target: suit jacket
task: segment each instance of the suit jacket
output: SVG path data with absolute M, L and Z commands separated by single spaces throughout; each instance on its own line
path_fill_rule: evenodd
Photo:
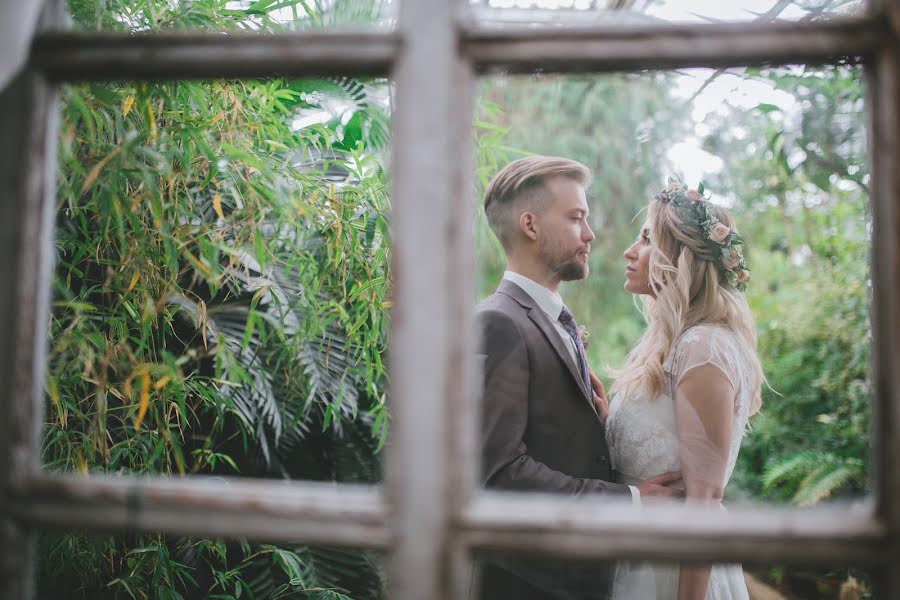
M 503 279 L 495 293 L 478 305 L 476 312 L 484 359 L 484 384 L 482 402 L 482 474 L 485 487 L 509 490 L 554 492 L 572 495 L 600 493 L 630 498 L 628 486 L 614 483 L 604 428 L 594 409 L 590 390 L 585 388 L 577 365 L 572 359 L 563 340 L 545 313 L 527 293 L 514 283 Z M 582 567 L 561 563 L 551 567 L 547 561 L 500 560 L 485 561 L 481 575 L 481 598 L 489 600 L 605 597 L 609 574 L 606 565 L 594 565 L 585 573 Z

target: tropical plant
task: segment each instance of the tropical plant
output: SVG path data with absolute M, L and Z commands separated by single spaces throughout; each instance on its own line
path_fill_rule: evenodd
M 42 455 L 49 469 L 161 475 L 222 474 L 277 478 L 377 482 L 380 478 L 380 449 L 388 429 L 383 358 L 386 343 L 389 272 L 386 175 L 381 165 L 388 142 L 387 82 L 334 78 L 316 81 L 273 80 L 87 85 L 64 89 L 57 219 L 57 256 L 47 389 L 48 420 Z M 147 535 L 89 537 L 76 532 L 41 536 L 39 591 L 45 597 L 249 597 L 376 598 L 382 593 L 382 571 L 371 553 L 349 549 L 259 545 Z M 160 26 L 202 25 L 226 30 L 261 18 L 263 2 L 243 11 L 224 10 L 224 2 L 199 2 L 180 7 L 161 0 L 130 7 Z M 77 22 L 88 27 L 96 17 L 134 28 L 133 13 L 103 11 L 102 5 L 75 1 L 70 7 Z M 293 125 L 300 115 L 335 112 L 299 128 Z

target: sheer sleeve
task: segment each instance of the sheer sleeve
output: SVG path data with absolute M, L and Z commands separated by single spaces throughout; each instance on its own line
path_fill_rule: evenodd
M 700 327 L 690 330 L 678 344 L 671 367 L 676 424 L 678 434 L 680 459 L 688 502 L 718 504 L 723 494 L 734 432 L 735 401 L 738 382 L 728 331 L 715 327 Z

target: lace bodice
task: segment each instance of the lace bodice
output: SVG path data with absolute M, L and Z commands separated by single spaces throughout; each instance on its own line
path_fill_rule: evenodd
M 718 489 L 723 490 L 732 473 L 747 423 L 752 391 L 746 362 L 735 334 L 724 326 L 703 324 L 687 329 L 674 344 L 664 363 L 665 383 L 659 396 L 652 399 L 641 393 L 624 399 L 619 393 L 611 401 L 606 433 L 613 466 L 624 483 L 632 484 L 671 470 L 682 470 L 686 479 L 712 481 Z M 726 393 L 711 395 L 699 403 L 685 395 L 684 389 L 703 389 L 704 379 L 718 385 Z

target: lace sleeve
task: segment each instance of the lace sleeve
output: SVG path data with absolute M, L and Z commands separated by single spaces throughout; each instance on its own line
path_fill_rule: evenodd
M 696 331 L 689 331 L 679 343 L 671 365 L 671 374 L 674 391 L 673 397 L 682 471 L 689 501 L 717 504 L 722 499 L 732 442 L 737 382 L 737 373 L 732 354 L 734 349 L 727 337 L 730 332 L 713 327 L 703 327 Z

